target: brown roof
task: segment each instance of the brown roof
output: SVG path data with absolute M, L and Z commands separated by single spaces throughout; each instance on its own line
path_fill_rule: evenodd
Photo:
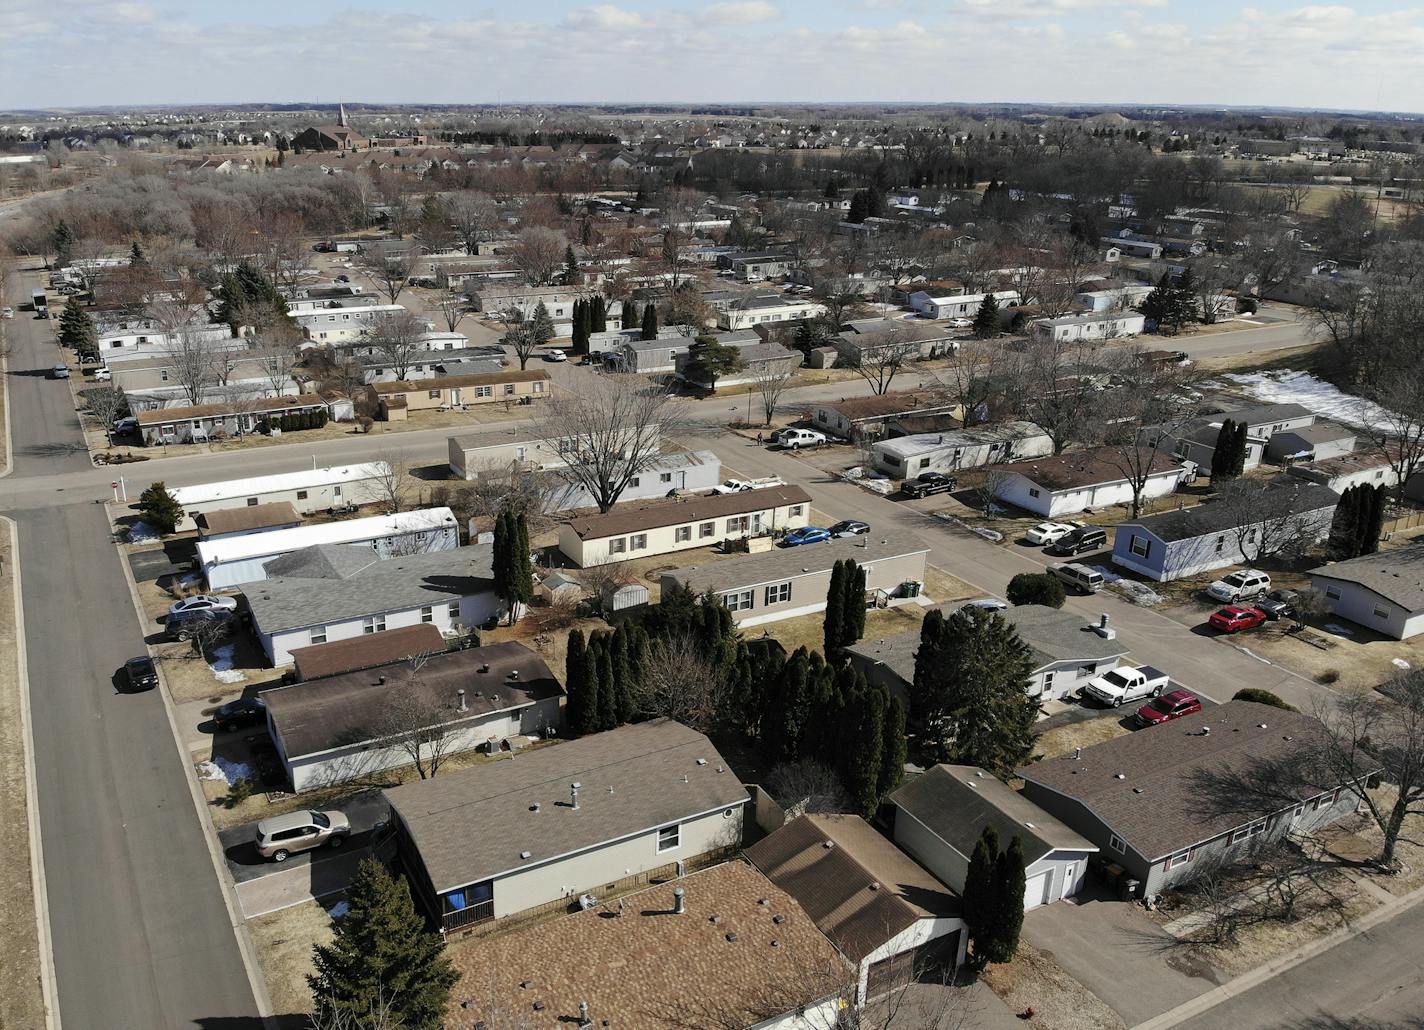
M 1247 701 L 1231 701 L 1212 709 L 1084 748 L 1078 760 L 1070 756 L 1047 759 L 1018 770 L 1030 793 L 1038 786 L 1079 801 L 1105 826 L 1150 862 L 1216 837 L 1271 812 L 1250 814 L 1216 811 L 1202 799 L 1199 774 L 1247 770 L 1252 762 L 1268 762 L 1295 754 L 1323 732 L 1320 722 L 1307 715 Z M 1322 793 L 1318 786 L 1301 783 L 1298 798 L 1303 800 Z
M 944 400 L 927 391 L 901 391 L 885 394 L 818 402 L 816 406 L 836 412 L 854 421 L 911 414 L 921 414 L 952 410 L 958 406 L 953 402 Z
M 846 956 L 856 963 L 922 918 L 958 914 L 959 908 L 955 895 L 857 815 L 806 815 L 796 818 L 747 849 L 747 858 L 779 887 L 787 891 Z
M 444 637 L 434 624 L 420 623 L 383 632 L 368 634 L 353 639 L 337 640 L 290 650 L 300 680 L 311 680 L 381 666 L 400 661 L 415 655 L 443 651 L 445 647 Z
M 379 395 L 428 391 L 434 389 L 464 388 L 468 386 L 493 385 L 516 382 L 547 381 L 550 377 L 548 371 L 537 370 L 512 370 L 451 376 L 419 381 L 395 381 L 371 384 L 370 389 Z
M 250 531 L 280 526 L 299 525 L 303 518 L 289 501 L 281 501 L 210 512 L 201 513 L 195 517 L 195 522 L 203 535 L 209 536 Z
M 1122 481 L 1128 478 L 1123 469 L 1151 469 L 1152 474 L 1181 470 L 1180 460 L 1160 450 L 1153 456 L 1144 448 L 1140 458 L 1127 461 L 1122 451 L 1116 448 L 1105 447 L 1079 451 L 1068 452 L 1057 456 L 1013 463 L 995 467 L 1004 471 L 1017 472 L 1037 485 L 1053 491 L 1072 489 L 1095 485 Z
M 798 486 L 781 486 L 740 492 L 731 494 L 702 496 L 624 510 L 617 508 L 607 514 L 569 520 L 568 524 L 581 540 L 595 539 L 702 520 L 743 514 L 796 504 L 810 504 L 811 496 Z
M 525 707 L 545 698 L 562 695 L 562 688 L 539 656 L 517 641 L 468 650 L 436 654 L 418 670 L 406 663 L 348 673 L 261 692 L 271 721 L 281 737 L 289 758 L 313 754 L 385 736 L 381 723 L 394 696 L 415 696 L 445 709 L 445 720 L 451 723 L 481 719 L 496 712 Z M 466 714 L 455 711 L 457 690 L 465 689 Z
M 232 404 L 206 404 L 202 405 L 155 409 L 141 412 L 136 416 L 140 425 L 166 424 L 170 422 L 233 415 L 237 412 Z M 276 411 L 311 409 L 325 407 L 325 402 L 319 397 L 303 396 L 299 397 L 282 396 L 245 400 L 241 403 L 242 414 L 270 413 Z
M 666 1030 L 670 1027 L 744 1027 L 850 990 L 855 975 L 795 901 L 746 862 L 733 861 L 643 890 L 609 905 L 551 920 L 448 953 L 462 977 L 452 990 L 446 1020 L 447 1026 L 577 1026 L 582 1001 L 593 1024 L 624 1030 Z M 675 887 L 685 890 L 685 914 L 673 915 Z

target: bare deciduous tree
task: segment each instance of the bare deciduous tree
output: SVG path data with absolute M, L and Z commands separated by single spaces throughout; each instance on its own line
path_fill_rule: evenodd
M 112 445 L 113 422 L 129 408 L 122 392 L 115 387 L 104 386 L 82 390 L 80 395 L 84 400 L 89 413 L 105 431 L 106 444 Z
M 407 659 L 409 677 L 387 694 L 378 733 L 387 745 L 400 748 L 410 759 L 422 780 L 435 778 L 446 761 L 460 746 L 453 722 L 458 716 L 454 699 L 442 700 L 430 696 L 421 682 L 421 672 L 432 656 L 424 654 Z
M 536 351 L 540 342 L 532 324 L 523 320 L 518 309 L 511 309 L 506 315 L 508 329 L 501 342 L 512 349 L 521 369 L 525 370 L 528 361 Z
M 373 456 L 372 461 L 378 468 L 376 477 L 378 490 L 388 513 L 398 513 L 404 510 L 408 496 L 410 485 L 410 461 L 405 451 L 398 449 L 386 449 Z
M 1202 407 L 1200 396 L 1189 388 L 1199 378 L 1193 367 L 1145 360 L 1139 347 L 1114 352 L 1113 358 L 1121 384 L 1106 401 L 1115 417 L 1103 426 L 1106 459 L 1123 477 L 1132 492 L 1131 518 L 1139 518 L 1143 510 L 1143 498 L 1149 478 L 1171 464 L 1170 442 L 1180 430 L 1200 414 Z
M 163 350 L 174 383 L 181 388 L 190 406 L 201 404 L 206 391 L 226 377 L 226 364 L 230 354 L 225 348 L 215 349 L 204 341 L 196 324 L 189 324 L 165 330 L 167 337 Z
M 436 301 L 436 305 L 441 314 L 449 332 L 455 332 L 468 313 L 469 304 L 464 294 L 456 287 L 448 285 Z
M 499 224 L 499 209 L 494 199 L 479 191 L 470 190 L 457 193 L 448 198 L 446 206 L 453 225 L 463 244 L 468 255 L 475 255 L 479 244 L 491 236 Z
M 790 386 L 794 378 L 793 371 L 775 363 L 764 363 L 755 368 L 752 374 L 753 384 L 761 399 L 764 411 L 764 425 L 770 426 L 779 407 L 782 395 Z
M 513 463 L 492 462 L 470 469 L 471 479 L 453 491 L 451 506 L 461 520 L 466 523 L 471 519 L 493 519 L 501 510 L 524 513 L 531 535 L 550 528 L 554 525 L 553 515 L 571 489 L 567 483 L 551 473 L 531 471 Z
M 666 717 L 704 732 L 712 729 L 719 716 L 727 683 L 726 670 L 710 658 L 705 647 L 690 634 L 677 634 L 672 636 L 654 638 L 649 645 L 641 691 L 635 701 L 640 713 L 648 717 Z
M 390 304 L 394 305 L 408 284 L 415 264 L 419 256 L 419 249 L 412 243 L 403 251 L 374 251 L 361 253 L 359 263 L 376 281 Z
M 990 416 L 991 402 L 999 389 L 1006 369 L 1011 360 L 1010 352 L 998 345 L 976 340 L 961 340 L 956 350 L 950 355 L 944 367 L 928 373 L 928 379 L 935 389 L 956 403 L 960 410 L 960 417 L 966 427 L 986 422 Z
M 779 764 L 771 769 L 767 777 L 766 787 L 789 815 L 845 812 L 851 806 L 838 772 L 829 766 L 812 758 L 804 757 L 795 762 Z
M 832 341 L 844 364 L 852 368 L 868 383 L 875 394 L 880 395 L 888 392 L 895 378 L 917 353 L 918 344 L 913 341 L 901 339 L 899 328 L 889 322 L 889 329 L 869 336 L 841 335 L 834 337 Z
M 550 283 L 563 268 L 565 255 L 568 243 L 564 236 L 555 230 L 540 226 L 533 226 L 521 230 L 510 254 L 513 261 L 532 283 L 538 285 Z
M 1319 523 L 1314 515 L 1293 512 L 1285 502 L 1284 476 L 1281 483 L 1257 479 L 1236 479 L 1222 483 L 1212 504 L 1228 518 L 1232 533 L 1247 563 L 1255 564 L 1272 557 L 1297 553 L 1314 543 L 1319 534 Z
M 407 310 L 396 312 L 383 313 L 372 318 L 362 332 L 362 346 L 371 347 L 385 364 L 390 365 L 397 379 L 404 380 L 418 354 L 423 350 L 427 331 L 425 322 L 416 314 Z

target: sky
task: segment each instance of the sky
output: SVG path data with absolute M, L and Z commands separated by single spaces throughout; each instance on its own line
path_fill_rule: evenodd
M 188 0 L 0 0 L 0 109 L 153 104 L 340 101 L 373 103 L 866 101 L 1123 103 L 1272 106 L 1424 112 L 1424 8 L 1393 0 L 1343 5 L 1264 0 L 1246 8 L 1226 0 L 749 0 L 483 3 L 454 0 Z

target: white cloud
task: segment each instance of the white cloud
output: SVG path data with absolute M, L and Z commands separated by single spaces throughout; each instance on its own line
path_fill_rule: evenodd
M 703 10 L 703 20 L 710 24 L 755 24 L 779 20 L 782 15 L 780 9 L 765 0 L 748 0 L 748 2 L 729 2 L 712 4 Z
M 591 8 L 573 11 L 566 20 L 569 25 L 578 28 L 588 28 L 606 30 L 625 30 L 645 27 L 646 21 L 640 14 L 620 8 L 611 4 L 603 4 Z

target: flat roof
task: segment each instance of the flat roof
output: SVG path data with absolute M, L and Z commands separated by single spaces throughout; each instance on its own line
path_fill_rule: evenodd
M 731 494 L 697 496 L 626 510 L 616 507 L 610 513 L 569 520 L 567 524 L 581 540 L 595 539 L 709 519 L 744 514 L 798 504 L 810 504 L 812 499 L 804 489 L 796 486 L 765 487 Z
M 387 474 L 390 468 L 383 462 L 369 463 L 311 469 L 173 488 L 168 491 L 184 506 L 309 488 L 371 480 Z
M 898 531 L 891 533 L 872 533 L 853 537 L 833 539 L 825 543 L 772 549 L 771 551 L 662 572 L 663 579 L 672 579 L 682 583 L 695 594 L 747 587 L 828 572 L 838 560 L 851 559 L 862 565 L 928 552 L 928 546 L 908 533 Z
M 876 442 L 873 446 L 874 450 L 903 457 L 909 457 L 949 448 L 977 446 L 984 444 L 1021 440 L 1037 436 L 1046 436 L 1044 430 L 1035 423 L 1024 421 L 1010 421 L 936 433 L 908 436 Z
M 321 544 L 346 544 L 427 531 L 447 526 L 454 528 L 458 525 L 453 512 L 446 506 L 319 524 L 198 542 L 197 549 L 202 566 L 206 566 L 283 553 Z
M 703 814 L 744 804 L 749 795 L 705 735 L 668 719 L 656 719 L 550 746 L 504 761 L 474 767 L 384 790 L 385 797 L 410 834 L 437 893 L 540 864 L 565 855 Z M 572 808 L 570 783 L 581 782 L 579 809 Z

